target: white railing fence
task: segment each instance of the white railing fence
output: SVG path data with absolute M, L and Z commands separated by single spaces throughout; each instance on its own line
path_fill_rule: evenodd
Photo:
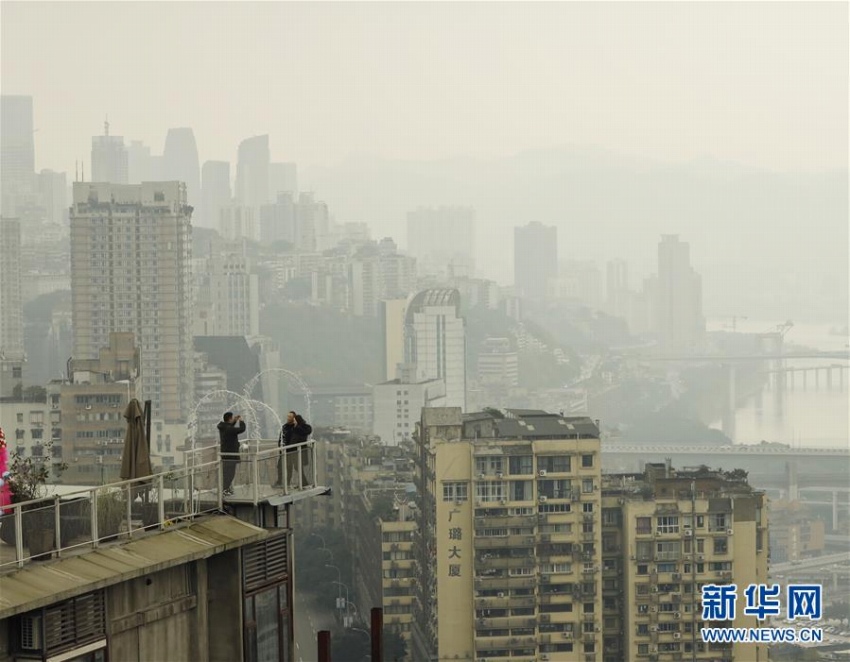
M 118 539 L 127 539 L 146 531 L 162 529 L 204 514 L 222 510 L 224 498 L 235 502 L 257 504 L 263 500 L 316 486 L 315 441 L 310 441 L 280 449 L 276 440 L 248 440 L 240 453 L 220 453 L 216 445 L 185 452 L 185 466 L 143 478 L 121 481 L 5 506 L 0 519 L 0 572 L 33 560 L 46 559 L 84 548 L 96 548 L 102 543 Z M 231 494 L 225 495 L 222 489 L 226 466 L 230 461 L 236 464 Z

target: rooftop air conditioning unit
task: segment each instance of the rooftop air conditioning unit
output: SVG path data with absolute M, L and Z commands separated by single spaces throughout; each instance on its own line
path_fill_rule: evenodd
M 681 612 L 675 612 L 674 614 L 674 618 L 676 619 L 680 619 L 681 617 Z
M 547 471 L 542 469 L 538 471 L 538 476 L 541 477 L 546 477 L 547 475 Z
M 690 529 L 685 529 L 684 532 L 684 536 L 687 537 L 692 537 L 693 535 L 693 531 Z
M 677 632 L 675 632 L 673 636 L 673 638 L 677 640 L 681 639 L 681 633 Z
M 700 562 L 704 561 L 704 555 L 701 554 L 697 556 L 697 560 Z
M 22 616 L 20 620 L 19 641 L 21 649 L 33 651 L 42 649 L 42 623 L 41 616 Z
M 547 497 L 545 495 L 541 495 L 540 497 L 539 495 L 539 502 L 544 503 L 547 501 Z

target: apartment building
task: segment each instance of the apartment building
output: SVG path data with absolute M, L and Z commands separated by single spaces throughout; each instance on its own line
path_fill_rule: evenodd
M 67 468 L 63 475 L 63 482 L 82 485 L 103 484 L 119 480 L 120 469 L 127 424 L 123 414 L 130 399 L 136 397 L 136 380 L 140 371 L 140 353 L 135 344 L 133 332 L 109 333 L 109 345 L 100 349 L 97 359 L 71 360 L 70 365 L 70 382 L 61 385 L 59 403 L 61 415 L 64 458 Z
M 191 208 L 187 201 L 185 184 L 177 182 L 146 182 L 140 185 L 74 182 L 71 215 L 71 269 L 74 358 L 95 359 L 113 331 L 133 332 L 146 366 L 140 385 L 140 400 L 152 399 L 154 419 L 167 424 L 186 424 L 192 407 L 193 383 L 191 248 Z
M 643 474 L 612 474 L 604 476 L 602 502 L 602 586 L 603 662 L 635 661 L 660 662 L 674 661 L 759 662 L 767 660 L 767 645 L 743 644 L 706 644 L 701 641 L 701 586 L 711 584 L 735 584 L 739 587 L 766 581 L 768 548 L 766 501 L 764 493 L 753 490 L 739 472 L 712 471 L 704 467 L 693 470 L 675 470 L 668 464 L 648 464 Z M 738 611 L 734 627 L 759 627 L 759 621 Z
M 601 472 L 599 430 L 588 417 L 567 418 L 537 410 L 493 410 L 463 415 L 459 408 L 424 408 L 417 431 L 417 471 L 420 502 L 414 548 L 417 560 L 416 595 L 411 642 L 414 659 L 452 659 L 500 662 L 523 660 L 581 661 L 602 660 L 602 598 L 599 590 L 601 530 Z
M 801 560 L 822 554 L 825 546 L 826 522 L 815 515 L 810 507 L 798 501 L 772 501 L 769 506 L 770 522 L 770 547 L 772 560 L 778 563 Z

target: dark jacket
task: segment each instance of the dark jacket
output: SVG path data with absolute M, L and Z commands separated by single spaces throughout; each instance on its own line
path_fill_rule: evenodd
M 309 436 L 312 432 L 312 427 L 303 418 L 299 418 L 293 423 L 286 423 L 283 425 L 279 439 L 279 445 L 286 446 L 302 443 L 307 441 Z
M 238 435 L 244 433 L 246 429 L 245 422 L 240 420 L 238 424 L 228 423 L 224 421 L 220 421 L 217 426 L 220 438 L 220 448 L 221 452 L 234 453 L 239 451 L 239 445 Z

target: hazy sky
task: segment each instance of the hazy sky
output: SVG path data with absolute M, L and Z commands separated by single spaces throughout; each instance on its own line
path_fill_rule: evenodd
M 397 3 L 74 3 L 3 2 L 2 10 L 2 93 L 34 96 L 37 167 L 73 171 L 75 159 L 90 159 L 90 136 L 100 133 L 107 113 L 114 134 L 144 141 L 160 154 L 168 127 L 193 126 L 201 159 L 234 160 L 238 141 L 253 134 L 270 133 L 273 159 L 310 164 L 331 163 L 356 153 L 408 159 L 506 155 L 523 149 L 573 143 L 610 147 L 623 152 L 673 160 L 706 156 L 774 169 L 820 169 L 846 166 L 848 94 L 848 3 L 781 3 Z

